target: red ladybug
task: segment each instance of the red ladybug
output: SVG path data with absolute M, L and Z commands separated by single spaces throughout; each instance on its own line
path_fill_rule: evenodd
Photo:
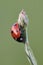
M 21 32 L 20 32 L 18 23 L 14 24 L 11 28 L 11 34 L 14 39 L 16 39 L 20 37 Z

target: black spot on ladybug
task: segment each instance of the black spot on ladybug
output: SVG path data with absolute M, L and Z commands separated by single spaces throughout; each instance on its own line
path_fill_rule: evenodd
M 10 32 L 13 33 L 13 31 Z

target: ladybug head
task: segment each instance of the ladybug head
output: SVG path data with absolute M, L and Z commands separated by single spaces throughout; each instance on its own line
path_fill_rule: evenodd
M 15 24 L 11 27 L 11 34 L 14 39 L 16 39 L 20 37 L 20 33 L 21 33 L 19 29 L 19 25 L 17 23 Z

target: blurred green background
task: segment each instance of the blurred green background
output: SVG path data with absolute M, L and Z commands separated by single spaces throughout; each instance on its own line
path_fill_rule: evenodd
M 29 39 L 30 45 L 33 50 L 33 51 L 38 63 L 38 65 L 43 65 L 43 0 L 0 0 L 0 65 L 30 65 L 30 64 L 27 59 L 26 56 L 24 49 L 24 44 L 21 44 L 13 40 L 13 39 L 10 34 L 10 29 L 13 23 L 17 21 L 19 12 L 23 9 L 27 12 L 29 19 L 29 30 L 28 31 L 29 35 Z

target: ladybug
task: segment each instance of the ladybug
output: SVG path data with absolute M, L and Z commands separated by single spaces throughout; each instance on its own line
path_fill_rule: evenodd
M 25 43 L 26 39 L 26 33 L 24 32 L 26 32 L 24 28 L 17 23 L 16 23 L 12 25 L 11 30 L 11 35 L 13 38 L 15 40 L 19 42 L 21 42 Z

